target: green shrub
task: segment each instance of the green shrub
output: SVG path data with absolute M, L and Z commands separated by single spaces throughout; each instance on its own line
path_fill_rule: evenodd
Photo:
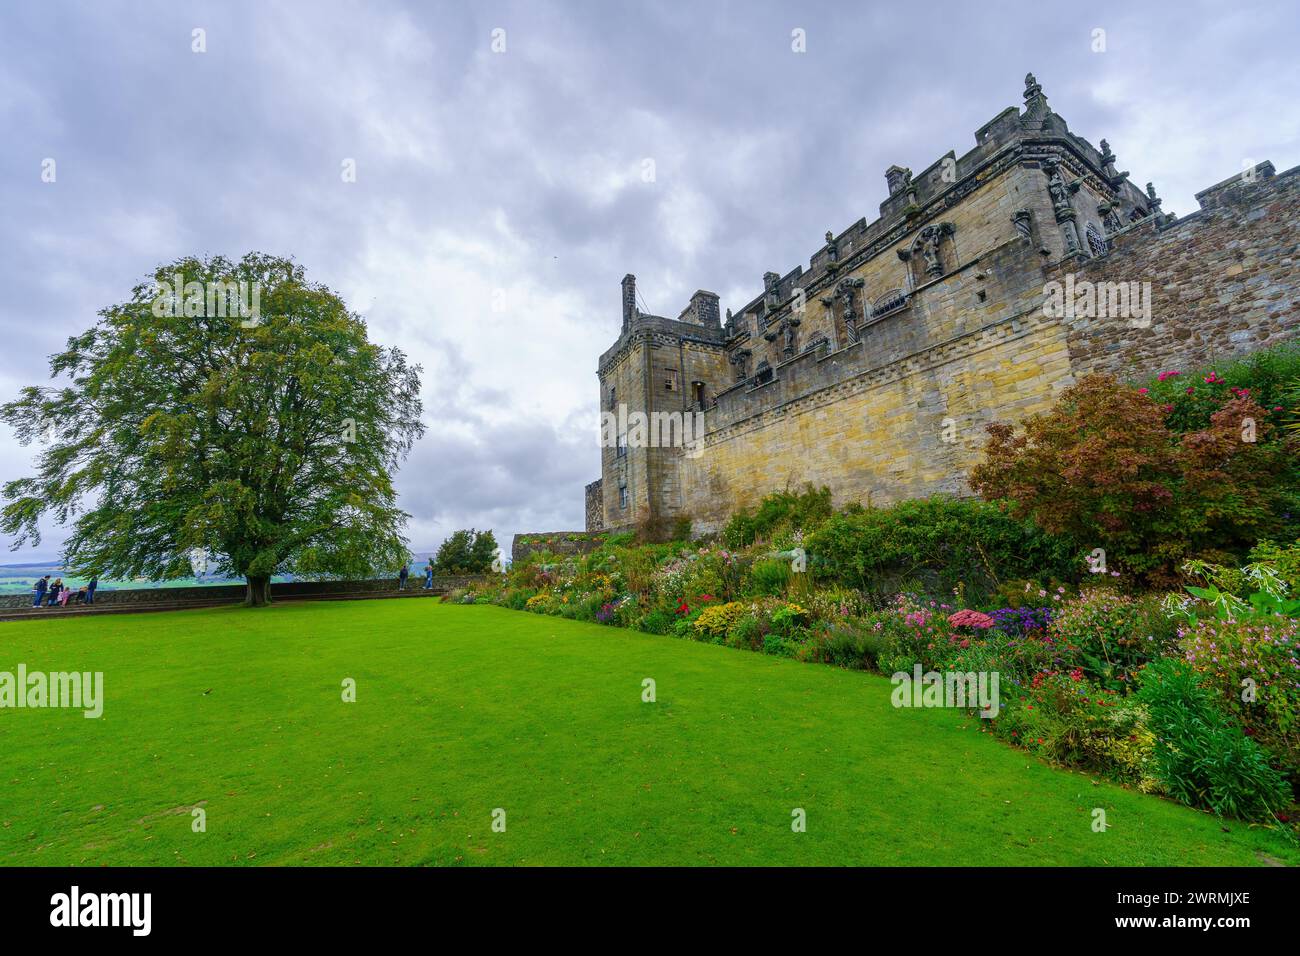
M 727 546 L 734 549 L 744 548 L 760 540 L 771 541 L 776 534 L 811 530 L 832 514 L 831 495 L 828 488 L 815 489 L 809 483 L 800 494 L 787 491 L 764 496 L 754 514 L 742 509 L 734 514 L 723 529 L 722 537 Z
M 1155 759 L 1158 774 L 1170 795 L 1189 805 L 1206 808 L 1221 816 L 1233 816 L 1245 819 L 1264 819 L 1290 802 L 1291 794 L 1281 774 L 1271 767 L 1263 750 L 1228 721 L 1206 690 L 1199 685 L 1196 674 L 1187 663 L 1166 658 L 1152 664 L 1142 671 L 1139 698 L 1149 710 L 1149 725 L 1156 738 Z
M 755 595 L 780 597 L 784 595 L 789 586 L 793 572 L 789 561 L 778 559 L 764 559 L 755 562 L 750 570 L 749 579 L 750 592 Z
M 794 657 L 797 653 L 800 646 L 797 642 L 773 632 L 763 636 L 763 653 L 775 656 L 788 657 Z
M 675 622 L 673 614 L 661 609 L 654 609 L 645 614 L 640 620 L 637 626 L 642 631 L 653 634 L 664 635 L 670 632 Z
M 1001 579 L 1055 577 L 1075 580 L 1084 569 L 1080 549 L 1066 539 L 1045 534 L 1029 521 L 1014 519 L 993 503 L 941 496 L 901 502 L 888 508 L 869 508 L 832 517 L 808 537 L 805 544 L 810 568 L 821 582 L 834 582 L 847 587 L 897 593 L 906 578 L 920 578 L 930 593 L 948 593 L 964 581 L 973 600 L 994 592 Z
M 726 639 L 726 645 L 733 647 L 748 650 L 757 650 L 762 648 L 764 639 L 767 629 L 761 620 L 753 614 L 746 614 L 738 619 L 728 632 Z

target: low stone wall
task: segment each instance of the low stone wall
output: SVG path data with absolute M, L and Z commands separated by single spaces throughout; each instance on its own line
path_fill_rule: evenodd
M 181 605 L 197 602 L 237 603 L 245 598 L 245 585 L 237 584 L 187 587 L 96 590 L 95 606 L 147 605 L 170 604 Z M 271 584 L 272 598 L 303 598 L 351 593 L 397 591 L 398 579 L 393 578 L 344 581 L 298 581 Z M 434 576 L 433 591 L 439 594 L 483 580 L 483 576 L 469 575 Z M 0 608 L 19 608 L 31 606 L 34 595 L 30 592 L 0 595 Z M 408 581 L 407 589 L 423 589 L 424 575 L 412 574 Z
M 511 554 L 513 562 L 518 562 L 539 551 L 546 551 L 568 556 L 573 555 L 587 554 L 599 547 L 606 539 L 609 533 L 602 531 L 554 531 L 516 534 L 513 538 Z

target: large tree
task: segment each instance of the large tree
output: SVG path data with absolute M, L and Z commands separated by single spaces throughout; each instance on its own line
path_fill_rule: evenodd
M 408 549 L 402 531 L 408 516 L 397 507 L 391 474 L 422 433 L 419 373 L 402 352 L 369 343 L 365 322 L 325 286 L 308 282 L 302 267 L 286 259 L 251 253 L 240 260 L 186 258 L 158 269 L 152 280 L 137 286 L 128 301 L 100 311 L 100 321 L 49 360 L 56 387 L 29 387 L 0 410 L 23 444 L 41 442 L 36 476 L 6 483 L 0 528 L 16 537 L 13 547 L 40 542 L 39 520 L 46 514 L 71 527 L 63 557 L 72 571 L 163 580 L 191 574 L 190 553 L 203 548 L 219 572 L 246 578 L 248 604 L 266 604 L 273 573 L 347 577 L 390 570 L 404 561 Z

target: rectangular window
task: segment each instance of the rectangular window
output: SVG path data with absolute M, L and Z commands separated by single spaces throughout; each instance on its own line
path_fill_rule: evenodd
M 627 453 L 627 443 L 625 435 L 618 438 L 616 446 L 616 458 L 625 458 Z
M 616 388 L 611 387 L 609 391 L 609 408 L 612 410 L 616 410 L 617 406 L 616 401 Z
M 619 500 L 620 508 L 625 509 L 627 508 L 629 498 L 627 485 L 622 483 L 619 487 Z
M 668 391 L 677 391 L 678 373 L 676 369 L 666 369 L 665 388 Z

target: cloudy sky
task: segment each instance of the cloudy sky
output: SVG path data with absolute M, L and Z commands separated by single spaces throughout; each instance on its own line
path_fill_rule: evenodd
M 1084 17 L 1045 3 L 518 2 L 43 2 L 0 6 L 0 398 L 48 378 L 47 357 L 160 264 L 186 254 L 290 254 L 367 318 L 372 340 L 401 347 L 423 365 L 426 433 L 397 478 L 415 546 L 434 545 L 458 526 L 492 527 L 504 545 L 515 531 L 581 528 L 583 485 L 598 476 L 595 362 L 620 329 L 619 279 L 633 271 L 646 309 L 675 317 L 696 288 L 712 289 L 734 308 L 761 291 L 761 273 L 805 265 L 827 231 L 876 214 L 891 163 L 922 170 L 948 150 L 969 151 L 975 129 L 1021 98 L 1024 73 L 1032 70 L 1071 129 L 1094 142 L 1105 136 L 1136 183 L 1154 180 L 1168 211 L 1193 212 L 1195 192 L 1266 158 L 1281 170 L 1300 163 L 1300 16 L 1294 3 L 1087 3 Z M 32 452 L 0 433 L 0 481 L 27 473 Z M 53 527 L 39 549 L 0 553 L 0 562 L 52 556 L 62 535 Z M 55 159 L 56 181 L 42 182 L 44 160 Z M 356 182 L 343 182 L 344 161 L 355 161 Z M 806 51 L 792 50 L 794 30 L 805 31 Z

